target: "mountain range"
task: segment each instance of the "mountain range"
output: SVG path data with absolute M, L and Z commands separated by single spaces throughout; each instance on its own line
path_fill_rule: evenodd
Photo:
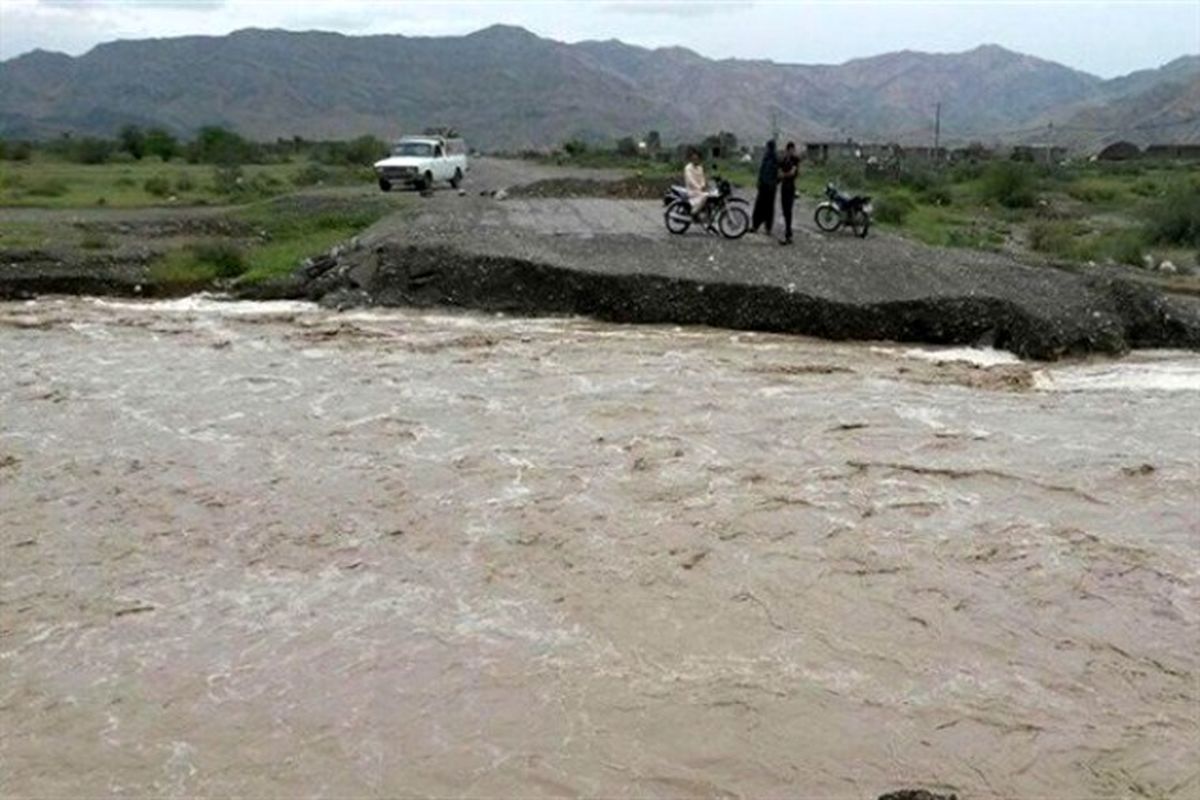
M 1200 143 L 1200 55 L 1183 56 L 1160 67 L 1109 80 L 990 44 L 954 55 L 903 51 L 831 65 L 782 64 L 769 61 L 709 59 L 684 48 L 645 49 L 616 41 L 556 42 L 512 26 L 494 26 L 461 37 L 349 36 L 335 33 L 248 29 L 217 37 L 190 37 L 110 42 L 77 57 L 38 50 L 0 63 L 0 136 L 39 138 L 69 133 L 111 136 L 124 124 L 161 125 L 185 137 L 206 124 L 224 125 L 252 138 L 347 138 L 369 133 L 385 137 L 434 125 L 456 126 L 473 146 L 491 150 L 553 147 L 571 138 L 601 141 L 658 130 L 664 141 L 679 141 L 727 129 L 745 140 L 760 141 L 774 128 L 799 141 L 855 139 L 930 144 L 939 104 L 941 139 L 946 144 L 1042 142 L 1089 148 L 1111 141 Z

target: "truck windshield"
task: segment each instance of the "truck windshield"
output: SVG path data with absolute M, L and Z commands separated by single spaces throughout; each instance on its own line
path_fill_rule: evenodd
M 433 155 L 433 148 L 432 144 L 421 142 L 400 142 L 393 147 L 392 156 L 419 156 L 426 157 Z

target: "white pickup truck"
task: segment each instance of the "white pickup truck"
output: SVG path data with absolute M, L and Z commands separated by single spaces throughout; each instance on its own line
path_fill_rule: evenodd
M 395 186 L 413 187 L 422 190 L 431 189 L 435 182 L 448 182 L 452 187 L 457 188 L 468 170 L 467 149 L 462 139 L 436 136 L 405 136 L 395 144 L 389 157 L 375 163 L 374 167 L 381 191 L 389 191 Z

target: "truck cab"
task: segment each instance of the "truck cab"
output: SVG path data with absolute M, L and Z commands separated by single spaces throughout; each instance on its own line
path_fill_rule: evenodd
M 441 182 L 448 183 L 451 187 L 458 188 L 468 169 L 466 146 L 462 139 L 437 136 L 404 136 L 394 144 L 390 156 L 373 164 L 380 189 L 386 192 L 397 186 L 427 190 L 432 189 L 435 183 Z

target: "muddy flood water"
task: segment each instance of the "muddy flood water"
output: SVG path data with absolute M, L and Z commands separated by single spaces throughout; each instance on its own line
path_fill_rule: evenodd
M 0 795 L 7 797 L 620 797 L 865 798 L 912 787 L 976 798 L 1197 798 L 1200 793 L 1200 356 L 1162 351 L 1091 363 L 1025 364 L 1000 353 L 852 344 L 724 331 L 397 311 L 334 313 L 303 304 L 227 304 L 202 298 L 153 304 L 66 298 L 0 305 Z

